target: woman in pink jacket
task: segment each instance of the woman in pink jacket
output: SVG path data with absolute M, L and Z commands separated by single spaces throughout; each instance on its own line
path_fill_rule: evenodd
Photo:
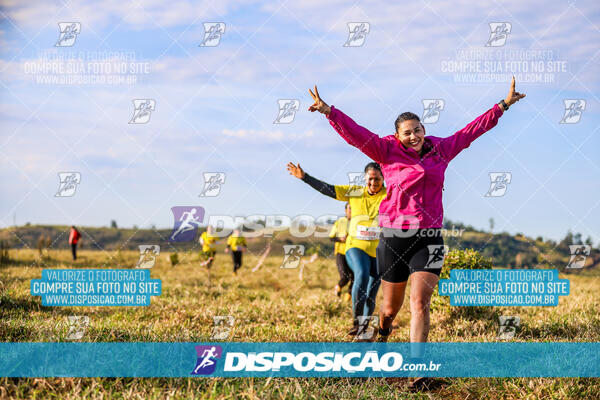
M 381 202 L 379 210 L 380 240 L 377 249 L 377 267 L 382 280 L 383 301 L 380 311 L 380 324 L 378 341 L 387 341 L 391 331 L 392 322 L 402 306 L 408 277 L 412 276 L 411 282 L 410 305 L 411 313 L 410 342 L 426 342 L 429 330 L 429 311 L 431 295 L 439 279 L 443 257 L 443 240 L 441 233 L 443 219 L 442 196 L 444 174 L 449 162 L 481 135 L 495 126 L 500 116 L 513 104 L 526 96 L 515 91 L 515 81 L 514 76 L 507 97 L 453 135 L 444 138 L 425 135 L 425 129 L 417 115 L 407 112 L 400 114 L 395 123 L 395 133 L 382 138 L 359 125 L 333 105 L 329 106 L 321 99 L 316 87 L 310 93 L 314 101 L 309 110 L 323 113 L 340 136 L 350 144 L 356 147 L 381 166 L 385 180 L 388 186 L 386 198 Z

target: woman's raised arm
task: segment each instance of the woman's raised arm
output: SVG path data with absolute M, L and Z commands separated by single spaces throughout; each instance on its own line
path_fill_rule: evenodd
M 526 96 L 520 93 L 515 90 L 515 78 L 513 77 L 507 97 L 503 100 L 478 117 L 466 126 L 449 137 L 443 139 L 440 143 L 441 149 L 447 159 L 448 162 L 455 157 L 463 150 L 469 147 L 472 142 L 489 130 L 496 126 L 499 118 L 510 106 Z
M 332 199 L 337 199 L 335 187 L 334 185 L 328 184 L 313 177 L 303 171 L 299 164 L 295 165 L 291 162 L 287 163 L 287 168 L 290 174 L 303 181 L 308 184 L 316 190 L 325 195 L 334 198 Z
M 309 88 L 309 92 L 315 102 L 307 109 L 312 112 L 317 111 L 326 115 L 330 123 L 342 138 L 375 161 L 380 163 L 384 163 L 388 150 L 389 142 L 380 137 L 367 129 L 359 125 L 345 114 L 333 106 L 329 106 L 321 99 L 315 84 L 314 90 L 314 94 Z

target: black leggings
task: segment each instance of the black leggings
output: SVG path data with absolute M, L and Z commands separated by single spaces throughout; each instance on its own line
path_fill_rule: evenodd
M 345 255 L 340 253 L 336 253 L 336 263 L 340 279 L 338 282 L 338 287 L 343 288 L 347 283 L 351 283 L 348 287 L 348 293 L 351 293 L 352 289 L 353 277 L 353 273 L 348 264 Z
M 408 237 L 406 231 L 389 228 L 382 228 L 377 249 L 377 267 L 382 280 L 393 283 L 406 282 L 410 274 L 417 271 L 424 271 L 440 275 L 444 254 L 443 248 L 444 244 L 441 228 L 432 228 L 418 229 Z
M 72 243 L 71 246 L 73 260 L 76 260 L 77 255 L 76 254 L 77 249 L 77 245 L 76 243 Z
M 235 273 L 242 265 L 242 251 L 232 251 L 232 256 L 234 271 Z

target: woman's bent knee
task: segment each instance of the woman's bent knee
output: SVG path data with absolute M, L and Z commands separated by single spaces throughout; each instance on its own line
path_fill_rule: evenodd
M 411 313 L 413 313 L 428 314 L 430 309 L 430 303 L 429 299 L 411 299 L 410 304 L 411 309 Z
M 392 319 L 396 316 L 399 311 L 399 307 L 398 309 L 394 309 L 393 307 L 387 307 L 383 306 L 381 310 L 382 317 L 388 319 L 388 318 L 392 318 Z

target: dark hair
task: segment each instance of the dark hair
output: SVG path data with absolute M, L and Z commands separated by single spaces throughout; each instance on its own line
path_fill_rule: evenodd
M 375 162 L 370 162 L 365 166 L 364 170 L 365 174 L 368 170 L 373 169 L 377 171 L 383 175 L 382 172 L 381 168 L 379 164 Z
M 397 132 L 398 131 L 400 124 L 405 121 L 412 120 L 417 120 L 420 124 L 420 118 L 415 114 L 411 112 L 404 112 L 398 116 L 395 122 L 395 127 Z

